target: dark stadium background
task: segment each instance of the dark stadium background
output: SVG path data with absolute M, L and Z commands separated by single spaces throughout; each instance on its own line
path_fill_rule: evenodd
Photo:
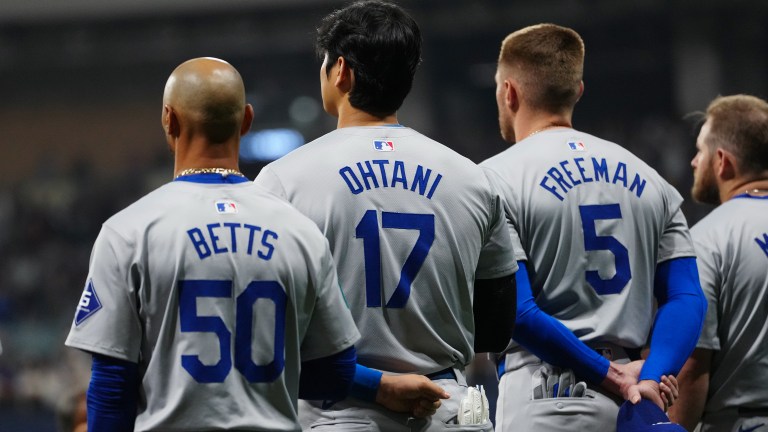
M 88 358 L 62 346 L 85 280 L 90 248 L 104 219 L 170 178 L 173 166 L 160 127 L 161 98 L 166 77 L 179 62 L 199 55 L 226 58 L 242 72 L 256 115 L 254 130 L 292 129 L 309 141 L 332 129 L 336 122 L 320 111 L 318 83 L 319 63 L 313 53 L 313 29 L 319 18 L 343 2 L 327 0 L 135 0 L 1 0 L 0 5 L 0 327 L 0 431 L 56 431 L 55 410 L 65 406 L 68 396 L 88 383 Z M 401 122 L 437 139 L 477 162 L 506 148 L 498 133 L 493 77 L 500 39 L 515 29 L 538 22 L 551 22 L 574 27 L 586 42 L 585 93 L 575 112 L 575 127 L 625 145 L 659 171 L 686 197 L 685 211 L 691 225 L 709 210 L 688 200 L 696 126 L 684 116 L 701 109 L 717 94 L 748 93 L 768 97 L 768 1 L 606 0 L 400 0 L 421 24 L 425 43 L 422 63 L 412 94 L 399 114 Z M 250 161 L 241 166 L 252 179 L 264 162 Z

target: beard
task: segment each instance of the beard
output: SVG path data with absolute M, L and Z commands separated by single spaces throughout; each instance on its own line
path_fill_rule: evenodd
M 716 205 L 722 204 L 721 203 L 719 191 L 714 175 L 714 171 L 710 164 L 704 164 L 694 171 L 694 182 L 691 190 L 691 194 L 694 200 L 700 203 Z

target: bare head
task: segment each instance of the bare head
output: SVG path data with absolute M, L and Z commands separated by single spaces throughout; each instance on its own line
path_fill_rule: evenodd
M 173 137 L 185 137 L 189 139 L 204 139 L 210 144 L 221 144 L 233 140 L 238 141 L 241 134 L 247 132 L 253 116 L 252 108 L 245 101 L 245 93 L 243 81 L 237 70 L 227 62 L 216 58 L 204 57 L 186 61 L 177 67 L 170 76 L 166 84 L 163 99 L 163 108 L 162 123 L 170 142 Z
M 705 120 L 696 142 L 697 152 L 691 163 L 694 170 L 694 183 L 691 194 L 695 200 L 703 203 L 718 204 L 735 193 L 742 192 L 749 184 L 768 182 L 768 103 L 760 98 L 748 95 L 734 95 L 715 98 L 710 104 L 705 114 Z

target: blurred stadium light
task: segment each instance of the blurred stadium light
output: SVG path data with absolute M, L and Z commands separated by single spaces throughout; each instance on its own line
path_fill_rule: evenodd
M 306 142 L 304 137 L 298 130 L 287 128 L 278 128 L 276 129 L 266 129 L 247 133 L 241 140 L 240 153 L 240 157 L 243 162 L 267 162 L 275 160 L 279 158 L 302 145 Z

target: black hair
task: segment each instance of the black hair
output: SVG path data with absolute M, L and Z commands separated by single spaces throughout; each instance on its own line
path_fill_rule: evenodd
M 326 70 L 327 74 L 338 57 L 343 57 L 354 74 L 355 82 L 349 96 L 350 104 L 356 108 L 378 117 L 384 117 L 392 114 L 398 110 L 411 89 L 416 69 L 421 59 L 421 35 L 417 22 L 398 6 L 390 3 L 374 0 L 355 2 L 326 16 L 321 22 L 317 30 L 316 50 L 319 57 L 329 56 Z

